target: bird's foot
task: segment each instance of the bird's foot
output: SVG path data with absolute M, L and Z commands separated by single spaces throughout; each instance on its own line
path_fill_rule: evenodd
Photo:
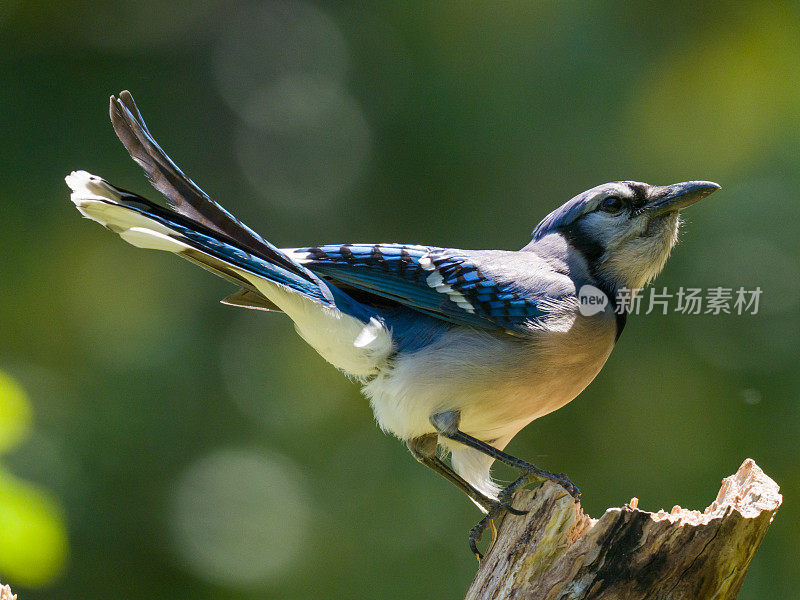
M 512 505 L 501 500 L 493 502 L 484 507 L 487 511 L 486 516 L 473 527 L 469 533 L 469 546 L 480 562 L 483 558 L 483 554 L 478 550 L 477 545 L 487 527 L 491 527 L 492 533 L 492 543 L 494 543 L 497 534 L 497 530 L 495 526 L 495 520 L 506 513 L 521 516 L 527 515 L 528 511 L 515 509 Z
M 492 544 L 496 538 L 496 529 L 494 524 L 494 520 L 501 516 L 505 512 L 509 512 L 508 507 L 497 501 L 484 517 L 470 530 L 468 538 L 470 548 L 480 564 L 484 556 L 477 547 L 478 542 L 480 541 L 486 528 L 491 526 L 493 534 Z
M 581 494 L 579 490 L 564 473 L 553 473 L 543 470 L 532 465 L 524 469 L 519 478 L 505 488 L 499 493 L 497 501 L 485 507 L 488 512 L 470 531 L 468 536 L 470 549 L 476 556 L 479 562 L 485 557 L 479 550 L 477 545 L 486 529 L 491 526 L 493 534 L 492 544 L 496 538 L 495 520 L 507 513 L 519 516 L 525 516 L 530 511 L 515 509 L 512 504 L 514 494 L 520 489 L 531 483 L 536 482 L 552 481 L 558 484 L 574 498 L 578 500 Z
M 504 505 L 510 507 L 513 499 L 513 495 L 520 489 L 534 482 L 538 482 L 551 481 L 558 484 L 576 500 L 580 499 L 581 493 L 575 484 L 571 482 L 567 475 L 563 473 L 553 473 L 530 465 L 522 469 L 522 472 L 518 479 L 502 490 L 498 496 L 499 502 Z M 519 515 L 519 510 L 514 513 Z

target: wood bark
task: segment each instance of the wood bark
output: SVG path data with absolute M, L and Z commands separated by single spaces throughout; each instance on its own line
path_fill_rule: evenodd
M 466 596 L 466 600 L 583 600 L 638 599 L 659 600 L 727 600 L 736 598 L 747 569 L 782 500 L 778 485 L 761 470 L 753 460 L 747 458 L 735 474 L 724 479 L 716 500 L 703 512 L 675 507 L 669 512 L 650 513 L 639 509 L 636 497 L 622 508 L 610 508 L 597 520 L 583 514 L 580 504 L 556 484 L 549 482 L 534 490 L 521 490 L 515 497 L 514 506 L 530 512 L 524 516 L 507 515 L 499 521 L 496 540 L 484 559 Z

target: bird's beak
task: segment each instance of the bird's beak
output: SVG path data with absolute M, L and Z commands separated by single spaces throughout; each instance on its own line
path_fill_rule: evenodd
M 708 181 L 689 181 L 660 187 L 655 189 L 651 200 L 645 205 L 645 209 L 658 213 L 677 212 L 695 203 L 722 187 L 716 183 Z

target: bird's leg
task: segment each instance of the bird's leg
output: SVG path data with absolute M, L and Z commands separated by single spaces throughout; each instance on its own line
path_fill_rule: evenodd
M 480 562 L 484 555 L 478 550 L 477 544 L 488 525 L 495 533 L 493 520 L 505 511 L 510 511 L 516 514 L 525 514 L 525 511 L 518 511 L 481 493 L 438 457 L 436 453 L 438 442 L 436 434 L 428 434 L 407 441 L 407 445 L 413 456 L 421 463 L 429 467 L 458 487 L 487 512 L 486 516 L 474 527 L 469 532 L 469 546 Z
M 438 443 L 436 434 L 428 434 L 407 441 L 407 446 L 416 460 L 430 468 L 455 485 L 486 511 L 490 512 L 498 505 L 497 501 L 483 494 L 475 488 L 438 457 L 436 452 Z
M 435 429 L 442 436 L 475 449 L 497 460 L 521 471 L 521 476 L 500 493 L 499 497 L 500 503 L 509 507 L 514 492 L 535 480 L 543 481 L 548 480 L 559 484 L 571 495 L 578 500 L 580 496 L 580 491 L 569 479 L 565 473 L 554 473 L 541 469 L 530 463 L 515 457 L 459 430 L 460 416 L 460 411 L 449 411 L 433 415 L 430 420 Z

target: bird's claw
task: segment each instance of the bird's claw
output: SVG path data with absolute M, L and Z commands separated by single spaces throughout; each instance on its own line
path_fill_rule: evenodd
M 469 532 L 469 544 L 471 551 L 477 556 L 479 563 L 483 559 L 484 555 L 478 550 L 477 544 L 481 539 L 484 532 L 488 526 L 492 525 L 493 537 L 493 542 L 496 536 L 496 530 L 494 527 L 494 521 L 506 512 L 518 516 L 525 516 L 530 511 L 517 509 L 512 506 L 511 502 L 501 499 L 492 504 L 487 513 Z
M 501 498 L 500 503 L 505 511 L 517 516 L 525 516 L 530 512 L 527 510 L 522 510 L 514 508 L 512 504 L 511 505 L 511 500 L 505 501 Z
M 576 500 L 580 500 L 581 496 L 581 492 L 577 486 L 570 480 L 566 474 L 562 473 L 556 473 L 555 475 L 560 479 L 554 479 L 554 481 L 558 483 Z
M 541 482 L 552 481 L 558 484 L 576 500 L 580 498 L 581 492 L 564 473 L 552 473 L 535 468 L 523 472 L 520 477 L 501 491 L 498 496 L 498 501 L 487 508 L 488 512 L 470 531 L 468 536 L 470 549 L 480 562 L 485 556 L 478 550 L 477 545 L 487 527 L 496 519 L 504 513 L 510 513 L 517 516 L 524 516 L 530 511 L 517 509 L 512 506 L 513 497 L 516 491 L 535 481 Z
M 581 493 L 577 486 L 573 483 L 565 473 L 553 473 L 545 472 L 547 477 L 544 478 L 558 484 L 576 500 L 580 500 Z
M 493 523 L 493 520 L 497 518 L 505 512 L 510 512 L 509 507 L 500 502 L 496 502 L 488 512 L 470 531 L 468 536 L 470 549 L 477 558 L 479 563 L 483 560 L 484 556 L 478 549 L 477 544 L 481 539 L 484 532 L 489 525 Z
M 536 468 L 524 471 L 519 478 L 501 491 L 498 497 L 500 502 L 504 504 L 510 504 L 513 494 L 518 490 L 536 481 L 540 482 L 551 481 L 559 485 L 576 500 L 580 500 L 581 492 L 577 487 L 568 477 L 565 473 L 553 473 Z

